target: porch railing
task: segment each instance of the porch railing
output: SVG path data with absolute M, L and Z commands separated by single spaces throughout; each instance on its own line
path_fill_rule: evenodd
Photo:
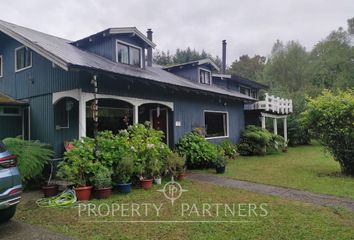
M 263 110 L 267 112 L 272 112 L 280 114 L 288 114 L 293 112 L 293 107 L 292 100 L 290 99 L 286 99 L 278 97 L 273 96 L 275 95 L 270 95 L 266 92 L 265 99 L 266 100 L 256 102 L 252 104 L 245 104 L 245 110 Z

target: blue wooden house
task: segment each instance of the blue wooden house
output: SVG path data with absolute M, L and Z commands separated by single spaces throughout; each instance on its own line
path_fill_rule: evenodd
M 228 138 L 237 143 L 245 124 L 245 104 L 254 104 L 257 100 L 259 90 L 267 86 L 239 77 L 225 74 L 226 42 L 223 40 L 223 66 L 221 70 L 212 60 L 205 59 L 167 67 L 156 66 L 152 61 L 152 50 L 155 46 L 152 40 L 152 32 L 149 28 L 146 36 L 134 27 L 118 28 L 110 28 L 77 41 L 67 40 L 6 22 L 0 20 L 0 138 L 21 135 L 26 139 L 36 139 L 49 143 L 54 147 L 57 157 L 61 156 L 64 150 L 63 143 L 67 140 L 77 139 L 84 136 L 93 136 L 93 114 L 94 84 L 97 83 L 98 113 L 98 129 L 116 132 L 134 123 L 143 123 L 149 120 L 154 128 L 162 130 L 165 134 L 165 142 L 172 146 L 184 135 L 195 128 L 203 128 L 207 139 L 214 142 Z

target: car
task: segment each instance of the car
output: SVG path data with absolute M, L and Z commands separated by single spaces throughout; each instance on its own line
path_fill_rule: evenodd
M 16 205 L 20 202 L 22 190 L 21 178 L 20 175 L 19 170 L 17 167 L 17 161 L 16 156 L 10 153 L 6 148 L 4 144 L 0 140 L 0 222 L 4 222 L 10 220 L 14 215 L 16 211 Z

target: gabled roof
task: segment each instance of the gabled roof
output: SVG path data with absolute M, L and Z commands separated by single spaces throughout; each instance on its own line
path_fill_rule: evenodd
M 96 37 L 99 37 L 117 34 L 132 34 L 138 37 L 142 40 L 148 45 L 153 48 L 157 45 L 150 40 L 141 32 L 135 27 L 123 27 L 121 28 L 110 28 L 92 35 L 76 41 L 71 44 L 79 45 L 83 42 L 90 41 L 90 39 L 92 39 Z
M 238 83 L 242 85 L 243 84 L 254 88 L 261 89 L 268 89 L 269 87 L 269 86 L 259 83 L 255 81 L 250 80 L 246 78 L 244 78 L 238 75 L 233 75 L 235 74 L 231 75 L 231 80 Z
M 106 73 L 110 73 L 142 79 L 166 85 L 177 86 L 183 88 L 219 94 L 247 101 L 255 101 L 256 99 L 232 90 L 226 90 L 216 86 L 194 83 L 176 75 L 168 72 L 159 67 L 154 66 L 143 69 L 115 62 L 87 51 L 82 50 L 72 44 L 72 41 L 50 35 L 34 30 L 3 21 L 0 20 L 0 31 L 13 38 L 24 45 L 28 47 L 42 56 L 65 70 L 76 69 L 82 69 Z M 203 63 L 209 61 L 199 60 Z
M 210 64 L 216 71 L 220 71 L 220 69 L 216 64 L 215 62 L 208 58 L 204 59 L 203 59 L 192 61 L 179 64 L 175 64 L 170 66 L 164 67 L 164 69 L 169 71 L 177 68 L 182 68 L 188 66 L 199 66 L 205 64 Z

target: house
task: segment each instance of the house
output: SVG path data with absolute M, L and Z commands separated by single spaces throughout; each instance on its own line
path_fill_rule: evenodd
M 118 28 L 110 28 L 77 41 L 67 40 L 6 22 L 0 20 L 0 90 L 3 100 L 0 104 L 0 127 L 1 137 L 21 135 L 27 139 L 38 139 L 53 146 L 57 157 L 61 156 L 64 150 L 63 145 L 64 141 L 87 136 L 93 137 L 94 131 L 94 109 L 98 106 L 98 129 L 116 132 L 134 123 L 151 122 L 153 128 L 162 130 L 165 134 L 165 142 L 172 146 L 184 135 L 195 128 L 205 128 L 206 138 L 213 142 L 217 142 L 227 138 L 237 142 L 245 125 L 245 107 L 257 103 L 259 92 L 265 86 L 249 80 L 225 74 L 226 58 L 226 42 L 223 40 L 223 64 L 221 70 L 210 58 L 167 67 L 156 66 L 152 61 L 152 51 L 155 45 L 152 40 L 152 32 L 149 28 L 146 36 L 134 27 Z

